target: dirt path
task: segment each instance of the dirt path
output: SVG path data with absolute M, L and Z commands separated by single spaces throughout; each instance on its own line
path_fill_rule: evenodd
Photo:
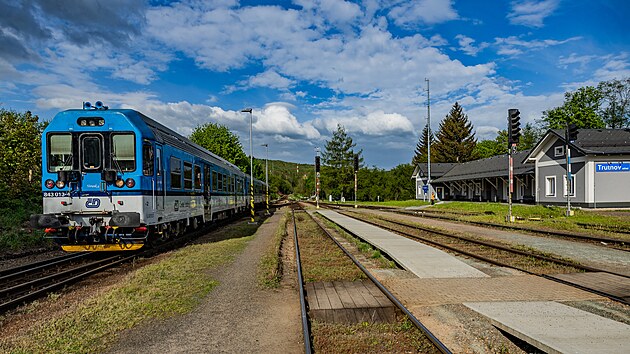
M 118 343 L 111 349 L 111 353 L 270 353 L 302 353 L 303 348 L 299 298 L 293 273 L 286 274 L 281 287 L 276 290 L 262 290 L 257 286 L 256 273 L 259 261 L 265 249 L 272 240 L 282 213 L 282 209 L 260 226 L 253 239 L 242 254 L 231 264 L 212 275 L 220 283 L 208 296 L 196 310 L 189 314 L 163 321 L 156 322 L 128 331 L 120 336 Z

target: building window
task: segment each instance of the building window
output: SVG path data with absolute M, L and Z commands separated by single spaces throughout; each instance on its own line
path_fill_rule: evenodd
M 556 193 L 556 177 L 554 176 L 549 176 L 551 177 L 546 177 L 545 192 L 545 196 L 555 197 Z
M 560 157 L 564 156 L 564 146 L 558 146 L 554 148 L 554 156 L 556 157 Z
M 571 182 L 569 186 L 569 194 L 571 197 L 575 197 L 575 182 L 576 176 L 572 174 L 571 177 Z M 563 182 L 563 195 L 566 196 L 567 194 L 567 179 L 565 174 L 563 177 L 564 184 Z

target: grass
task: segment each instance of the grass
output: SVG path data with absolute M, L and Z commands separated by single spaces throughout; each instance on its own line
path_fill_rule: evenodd
M 12 200 L 3 200 L 0 204 L 0 250 L 5 251 L 17 251 L 29 248 L 52 246 L 52 242 L 43 238 L 43 232 L 40 230 L 31 230 L 28 225 L 28 221 L 31 214 L 42 213 L 41 198 L 31 198 L 31 200 L 26 199 Z
M 515 224 L 524 226 L 537 227 L 542 227 L 552 229 L 569 231 L 584 230 L 584 227 L 579 225 L 580 223 L 592 225 L 608 225 L 620 228 L 630 229 L 630 217 L 603 215 L 597 212 L 578 209 L 574 209 L 575 215 L 570 217 L 565 216 L 565 207 L 536 205 L 526 205 L 514 204 L 512 214 L 518 218 Z M 508 205 L 497 203 L 465 202 L 450 202 L 436 205 L 431 208 L 425 210 L 429 212 L 433 209 L 456 214 L 463 220 L 488 222 L 500 224 L 507 224 L 506 219 L 508 212 Z M 589 228 L 589 232 L 602 234 L 605 231 L 591 230 Z M 475 214 L 473 215 L 460 215 L 462 214 Z
M 191 311 L 218 283 L 209 276 L 209 271 L 234 259 L 236 255 L 242 251 L 251 237 L 247 237 L 212 243 L 189 246 L 175 252 L 166 260 L 149 265 L 127 275 L 124 279 L 109 290 L 86 301 L 58 317 L 35 325 L 12 338 L 3 338 L 0 342 L 0 353 L 75 353 L 102 352 L 113 342 L 120 331 L 131 328 L 146 320 L 166 318 Z
M 309 216 L 304 213 L 295 213 L 303 274 L 304 282 L 337 281 L 345 280 L 352 281 L 365 278 L 363 273 L 328 236 L 323 233 L 315 222 L 311 220 Z
M 352 325 L 335 324 L 312 321 L 312 329 L 315 334 L 313 344 L 315 352 L 338 353 L 439 353 L 433 345 L 406 317 L 402 317 L 395 323 L 375 323 L 371 324 L 366 322 Z
M 279 286 L 282 276 L 282 271 L 281 248 L 283 242 L 287 236 L 287 223 L 290 217 L 290 212 L 286 211 L 282 216 L 280 220 L 275 234 L 273 240 L 273 242 L 265 252 L 262 257 L 258 267 L 258 281 L 260 286 L 264 288 L 276 288 Z
M 426 201 L 411 199 L 413 200 L 408 200 L 398 201 L 394 200 L 381 202 L 367 201 L 366 202 L 362 201 L 357 201 L 357 205 L 370 206 L 380 206 L 399 207 L 403 207 L 420 206 L 430 204 L 430 202 Z M 331 203 L 320 201 L 320 203 L 333 204 L 350 205 L 354 205 L 354 201 L 339 202 L 335 202 Z

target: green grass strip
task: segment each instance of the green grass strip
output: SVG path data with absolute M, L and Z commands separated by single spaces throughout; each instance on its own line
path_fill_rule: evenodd
M 44 323 L 38 324 L 15 337 L 0 340 L 0 353 L 77 353 L 100 352 L 113 342 L 120 331 L 134 327 L 146 320 L 161 319 L 191 311 L 218 283 L 209 276 L 209 271 L 232 260 L 241 252 L 252 237 L 248 237 L 212 243 L 190 246 L 177 251 L 161 262 L 145 266 L 125 276 L 120 283 L 104 293 L 88 300 L 68 313 Z

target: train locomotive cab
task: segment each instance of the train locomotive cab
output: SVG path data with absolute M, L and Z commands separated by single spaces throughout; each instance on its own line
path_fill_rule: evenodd
M 150 230 L 145 219 L 145 208 L 150 205 L 143 196 L 151 183 L 154 174 L 153 145 L 153 136 L 150 130 L 137 128 L 128 115 L 136 111 L 110 110 L 98 101 L 95 107 L 84 103 L 84 110 L 70 110 L 58 113 L 45 130 L 42 140 L 42 176 L 43 214 L 31 215 L 31 226 L 45 229 L 46 237 L 54 239 L 65 251 L 104 251 L 137 250 L 146 243 Z

